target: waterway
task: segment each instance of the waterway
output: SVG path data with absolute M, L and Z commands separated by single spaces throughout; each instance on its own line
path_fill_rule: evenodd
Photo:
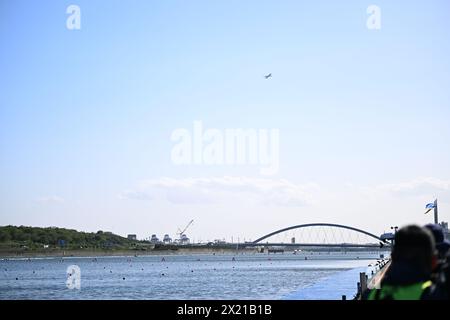
M 83 257 L 63 258 L 7 259 L 0 260 L 0 299 L 232 299 L 338 299 L 344 294 L 349 296 L 355 293 L 358 274 L 379 258 L 379 252 L 367 253 L 344 253 L 310 252 L 297 254 L 288 253 L 280 254 L 236 254 L 169 255 L 129 257 Z M 68 267 L 76 265 L 79 269 L 80 286 L 77 290 L 77 282 L 73 281 L 67 287 L 67 279 L 78 275 L 67 273 Z

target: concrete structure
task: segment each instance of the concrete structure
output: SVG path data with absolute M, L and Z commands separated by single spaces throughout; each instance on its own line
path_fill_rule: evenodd
M 440 223 L 440 225 L 443 229 L 445 239 L 450 240 L 450 232 L 448 226 L 448 222 L 444 222 L 444 221 Z
M 163 238 L 163 242 L 164 244 L 168 244 L 172 243 L 172 238 L 167 234 L 165 234 Z
M 190 243 L 190 239 L 184 234 L 182 234 L 180 238 L 180 243 L 183 244 L 188 244 Z
M 127 239 L 132 240 L 137 240 L 137 238 L 136 234 L 128 234 L 127 237 Z
M 158 237 L 157 238 L 156 234 L 153 234 L 151 237 L 150 242 L 153 243 L 159 243 L 160 241 Z

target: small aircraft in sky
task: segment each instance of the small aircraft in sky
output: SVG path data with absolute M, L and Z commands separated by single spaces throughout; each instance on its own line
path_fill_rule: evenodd
M 266 80 L 267 79 L 269 78 L 272 77 L 272 73 L 270 73 L 264 76 Z

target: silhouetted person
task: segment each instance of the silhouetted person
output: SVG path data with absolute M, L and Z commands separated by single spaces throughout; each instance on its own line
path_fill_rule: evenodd
M 445 238 L 443 229 L 440 225 L 436 224 L 427 224 L 425 227 L 431 231 L 434 237 L 436 249 L 438 253 L 438 262 L 434 268 L 432 276 L 432 280 L 436 284 L 437 290 L 435 291 L 439 291 L 441 296 L 450 297 L 450 242 Z
M 431 280 L 431 275 L 433 267 L 436 262 L 435 247 L 433 236 L 429 230 L 415 225 L 412 225 L 401 228 L 395 235 L 394 245 L 391 256 L 391 263 L 381 283 L 381 289 L 374 289 L 369 292 L 368 297 L 369 300 L 401 300 L 438 299 L 442 298 L 436 292 L 435 287 Z
M 437 274 L 437 281 L 439 289 L 445 294 L 447 299 L 450 299 L 450 252 L 448 252 L 446 257 L 440 265 L 440 267 Z
M 431 231 L 433 235 L 435 243 L 436 248 L 438 252 L 438 257 L 440 260 L 444 260 L 450 248 L 450 241 L 446 240 L 444 235 L 444 231 L 442 227 L 438 224 L 428 224 L 424 227 Z

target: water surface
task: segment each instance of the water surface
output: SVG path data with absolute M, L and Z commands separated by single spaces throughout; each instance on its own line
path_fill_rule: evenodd
M 45 258 L 31 259 L 12 259 L 0 261 L 0 299 L 280 299 L 302 288 L 307 288 L 322 280 L 344 271 L 366 266 L 379 256 L 377 254 L 360 253 L 356 254 L 288 254 L 244 254 L 234 255 L 228 254 L 176 255 L 128 257 Z M 81 290 L 69 290 L 66 285 L 67 276 L 66 272 L 69 265 L 78 265 L 81 271 Z M 339 293 L 340 288 L 332 288 Z M 356 284 L 350 284 L 356 288 Z

